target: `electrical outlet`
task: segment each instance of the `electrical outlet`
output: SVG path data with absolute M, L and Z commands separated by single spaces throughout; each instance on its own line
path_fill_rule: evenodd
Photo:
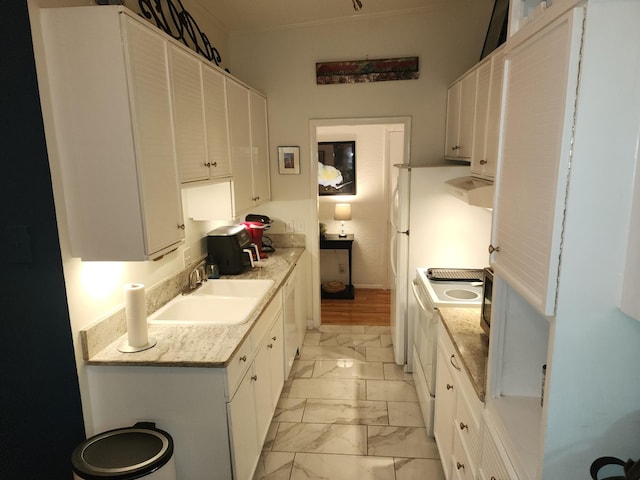
M 184 267 L 185 266 L 187 266 L 191 261 L 191 249 L 190 247 L 186 247 L 183 252 Z
M 285 220 L 285 231 L 286 233 L 290 233 L 294 232 L 294 224 L 292 220 Z
M 345 266 L 344 264 L 340 264 L 338 265 L 339 273 L 344 273 L 345 271 Z

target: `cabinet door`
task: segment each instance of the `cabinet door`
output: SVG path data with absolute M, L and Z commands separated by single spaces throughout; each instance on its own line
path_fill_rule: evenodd
M 484 158 L 486 162 L 483 166 L 481 174 L 486 177 L 493 178 L 496 172 L 498 157 L 498 153 L 502 96 L 505 54 L 501 49 L 492 56 L 491 67 L 491 77 L 489 99 L 486 129 L 485 152 Z
M 171 113 L 171 102 L 166 42 L 153 32 L 127 17 L 123 15 L 126 53 L 128 62 L 128 77 L 131 88 L 131 100 L 134 134 L 136 144 L 140 197 L 144 212 L 143 222 L 146 235 L 146 251 L 149 257 L 184 240 L 183 218 L 176 163 L 174 155 L 174 142 Z
M 270 182 L 269 159 L 267 115 L 267 103 L 264 97 L 254 92 L 249 92 L 250 106 L 251 130 L 252 152 L 252 177 L 253 195 L 252 200 L 254 207 L 270 200 Z
M 448 364 L 449 360 L 443 352 L 439 350 L 438 355 L 436 385 L 436 397 L 434 419 L 434 434 L 437 444 L 446 478 L 451 478 L 451 461 L 453 450 L 453 423 L 455 415 L 457 387 L 454 384 L 453 377 L 449 369 Z
M 570 162 L 574 108 L 577 92 L 578 68 L 582 32 L 581 9 L 576 9 L 509 52 L 506 61 L 506 82 L 500 174 L 497 183 L 492 245 L 500 249 L 491 258 L 496 273 L 502 277 L 543 315 L 550 315 L 554 313 L 564 207 Z
M 207 163 L 210 170 L 209 174 L 211 178 L 227 177 L 231 175 L 229 144 L 229 132 L 227 112 L 225 79 L 222 74 L 203 64 L 202 69 L 204 96 L 205 123 L 207 146 Z
M 474 117 L 476 90 L 477 70 L 472 71 L 461 80 L 460 95 L 459 131 L 457 155 L 462 158 L 471 158 L 472 154 Z
M 447 114 L 446 127 L 445 150 L 445 157 L 456 157 L 458 156 L 457 152 L 459 148 L 458 144 L 459 128 L 460 100 L 460 93 L 461 87 L 460 82 L 457 82 L 449 88 L 447 94 Z
M 271 381 L 272 403 L 272 409 L 271 414 L 275 411 L 284 383 L 284 343 L 283 316 L 282 311 L 276 321 L 269 331 L 267 339 L 267 347 L 269 350 L 269 357 Z M 271 415 L 269 419 L 271 421 Z
M 308 303 L 307 292 L 307 288 L 310 277 L 308 273 L 310 269 L 308 252 L 305 249 L 296 266 L 296 315 L 297 343 L 298 348 L 302 346 L 306 332 L 307 326 L 307 309 Z
M 287 280 L 284 289 L 284 308 L 283 306 L 284 320 L 285 350 L 285 377 L 287 379 L 295 359 L 296 351 L 298 347 L 297 343 L 298 337 L 296 319 L 296 283 L 297 269 L 294 269 Z
M 256 440 L 261 446 L 264 441 L 275 407 L 273 400 L 271 370 L 271 350 L 269 336 L 265 338 L 257 353 L 254 363 L 254 375 L 253 380 L 254 384 L 255 406 L 256 430 Z
M 507 457 L 498 446 L 496 439 L 497 434 L 493 430 L 488 420 L 484 430 L 482 445 L 482 456 L 480 465 L 477 476 L 481 479 L 508 480 L 517 480 L 518 476 L 513 469 Z
M 477 87 L 476 96 L 475 115 L 473 131 L 473 143 L 471 163 L 471 170 L 473 174 L 480 175 L 484 175 L 484 169 L 487 163 L 486 155 L 486 151 L 488 120 L 488 113 L 490 97 L 491 75 L 491 61 L 487 60 L 478 67 L 477 78 Z
M 201 72 L 201 62 L 172 44 L 169 49 L 175 137 L 176 141 L 176 152 L 180 175 L 180 179 L 182 183 L 204 180 L 209 179 L 209 170 L 206 165 L 206 154 L 205 123 L 203 101 L 203 88 Z
M 249 210 L 252 206 L 253 190 L 251 168 L 252 170 L 251 139 L 249 98 L 248 89 L 233 81 L 226 79 L 230 135 L 232 171 L 233 175 L 235 215 L 241 212 Z
M 261 447 L 258 443 L 256 417 L 255 413 L 256 408 L 254 388 L 255 374 L 252 367 L 247 372 L 231 400 L 227 405 L 229 427 L 233 462 L 234 480 L 251 480 L 259 456 Z

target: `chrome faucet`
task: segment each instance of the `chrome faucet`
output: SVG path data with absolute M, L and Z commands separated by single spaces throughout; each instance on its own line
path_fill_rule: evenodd
M 187 294 L 191 293 L 201 286 L 207 279 L 205 267 L 205 262 L 201 262 L 189 273 L 187 289 L 182 294 Z

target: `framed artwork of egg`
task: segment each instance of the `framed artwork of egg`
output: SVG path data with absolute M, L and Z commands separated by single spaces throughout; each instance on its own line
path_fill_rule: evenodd
M 318 191 L 319 195 L 356 195 L 356 148 L 355 141 L 337 141 L 335 142 L 318 142 Z

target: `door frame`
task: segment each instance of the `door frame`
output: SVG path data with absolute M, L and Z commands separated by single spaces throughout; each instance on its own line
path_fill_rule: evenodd
M 335 118 L 317 119 L 311 119 L 309 124 L 310 128 L 310 140 L 309 144 L 310 172 L 309 178 L 310 184 L 310 192 L 316 192 L 314 206 L 310 214 L 314 227 L 312 227 L 312 235 L 307 244 L 310 248 L 311 255 L 312 291 L 311 290 L 313 327 L 318 329 L 321 323 L 320 306 L 320 279 L 319 218 L 318 213 L 319 201 L 317 177 L 318 173 L 317 129 L 321 127 L 350 126 L 383 125 L 400 124 L 404 125 L 404 142 L 403 163 L 410 163 L 411 124 L 412 116 L 396 116 L 392 117 Z

